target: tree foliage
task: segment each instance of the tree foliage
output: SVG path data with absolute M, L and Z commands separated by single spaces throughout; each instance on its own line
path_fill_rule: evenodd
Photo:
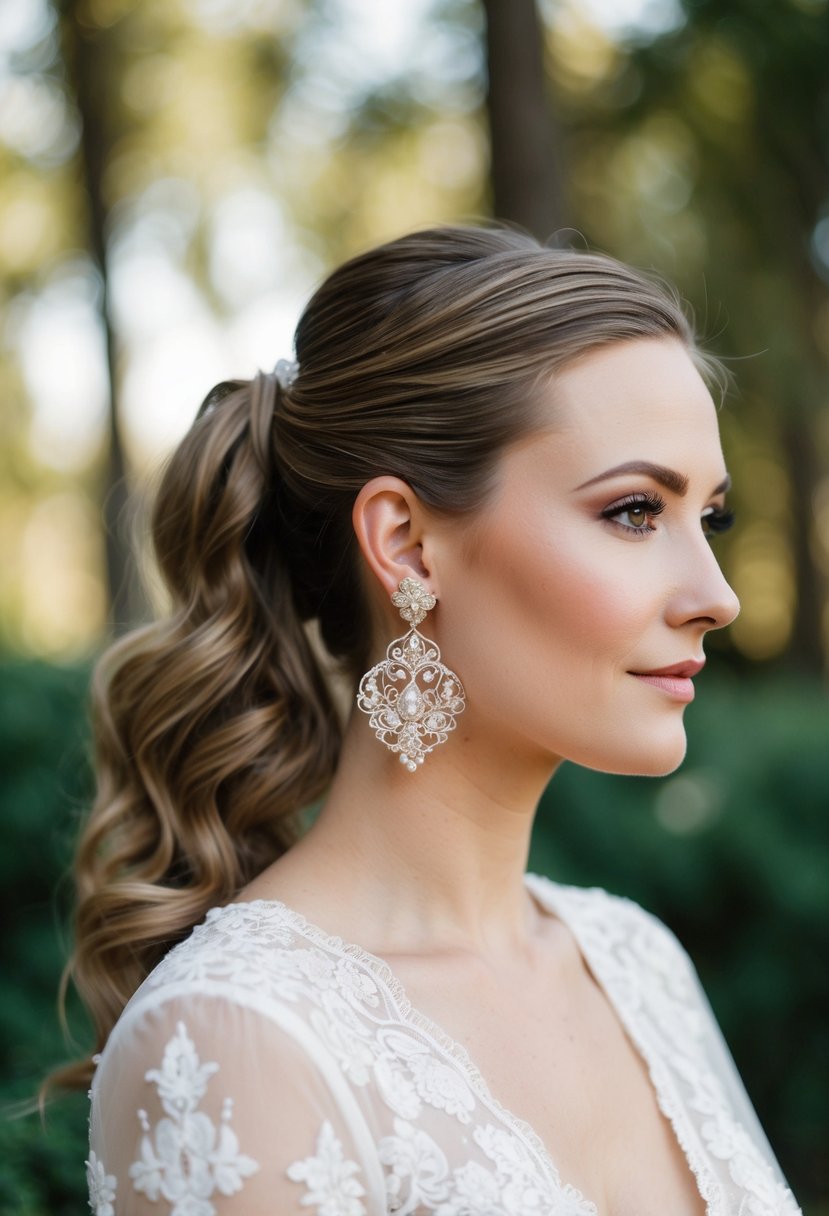
M 826 471 L 829 464 L 829 138 L 829 10 L 824 2 L 757 4 L 749 0 L 685 0 L 670 28 L 653 37 L 637 30 L 615 43 L 576 19 L 574 7 L 552 6 L 548 34 L 550 74 L 565 136 L 575 216 L 588 241 L 641 265 L 655 266 L 677 282 L 693 306 L 707 340 L 733 367 L 738 389 L 722 419 L 728 457 L 735 475 L 735 499 L 743 526 L 724 546 L 726 568 L 744 602 L 743 617 L 731 633 L 743 655 L 760 660 L 783 656 L 813 673 L 825 668 L 829 514 Z

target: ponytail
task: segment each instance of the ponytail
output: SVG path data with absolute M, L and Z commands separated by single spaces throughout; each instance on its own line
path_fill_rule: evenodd
M 92 701 L 98 792 L 77 852 L 76 949 L 67 969 L 92 1014 L 98 1051 L 129 997 L 163 954 L 215 905 L 225 903 L 296 839 L 298 812 L 318 798 L 329 782 L 339 751 L 342 728 L 297 608 L 286 556 L 279 539 L 287 521 L 273 450 L 274 414 L 281 391 L 275 376 L 260 374 L 254 381 L 222 384 L 207 397 L 194 424 L 166 467 L 153 512 L 152 529 L 156 558 L 173 603 L 169 618 L 139 630 L 114 644 L 100 659 L 93 678 Z M 86 1060 L 54 1076 L 61 1084 L 86 1085 L 92 1064 Z

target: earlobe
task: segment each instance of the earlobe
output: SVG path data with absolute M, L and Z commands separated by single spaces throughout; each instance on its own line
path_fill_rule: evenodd
M 404 578 L 414 578 L 425 583 L 430 581 L 431 575 L 424 549 L 423 510 L 415 492 L 401 478 L 382 476 L 373 479 L 363 486 L 356 498 L 352 512 L 353 527 L 365 561 L 390 598 Z

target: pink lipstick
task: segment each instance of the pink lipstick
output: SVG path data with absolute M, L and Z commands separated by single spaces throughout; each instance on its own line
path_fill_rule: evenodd
M 629 673 L 641 681 L 661 689 L 677 700 L 687 703 L 694 699 L 695 691 L 691 678 L 703 668 L 705 659 L 681 662 L 667 667 L 647 671 Z

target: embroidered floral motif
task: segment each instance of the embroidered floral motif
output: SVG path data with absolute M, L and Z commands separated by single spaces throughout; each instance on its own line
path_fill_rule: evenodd
M 469 1123 L 475 1106 L 475 1099 L 466 1080 L 456 1067 L 443 1062 L 435 1053 L 433 1047 L 421 1038 L 396 1030 L 383 1030 L 378 1035 L 378 1043 L 382 1051 L 376 1067 L 375 1074 L 390 1106 L 404 1118 L 414 1118 L 419 1113 L 421 1101 L 456 1118 L 462 1123 Z
M 548 891 L 552 905 L 571 926 L 591 966 L 619 1012 L 649 1068 L 661 1107 L 668 1116 L 708 1205 L 709 1216 L 797 1216 L 801 1212 L 790 1190 L 776 1180 L 770 1164 L 736 1117 L 707 1051 L 706 1038 L 713 1028 L 697 998 L 691 964 L 669 929 L 631 902 L 600 891 L 558 887 L 534 877 L 533 885 Z M 715 1167 L 718 1160 L 727 1168 L 727 1178 Z M 708 1151 L 707 1157 L 696 1147 L 701 1139 Z
M 342 1146 L 329 1121 L 324 1121 L 316 1143 L 316 1155 L 291 1164 L 287 1171 L 288 1177 L 293 1181 L 306 1183 L 307 1193 L 301 1200 L 303 1206 L 316 1205 L 317 1216 L 365 1216 L 366 1209 L 361 1200 L 366 1191 L 355 1176 L 361 1170 L 356 1162 L 345 1158 Z
M 526 1216 L 553 1211 L 556 1216 L 595 1216 L 595 1207 L 585 1204 L 576 1193 L 565 1188 L 555 1199 L 555 1207 L 551 1209 L 549 1188 L 539 1176 L 520 1141 L 508 1131 L 490 1126 L 475 1130 L 474 1137 L 496 1169 L 492 1171 L 474 1160 L 450 1172 L 446 1154 L 430 1135 L 403 1119 L 395 1118 L 394 1135 L 383 1138 L 379 1145 L 380 1161 L 389 1168 L 386 1178 L 388 1211 L 396 1216 L 407 1216 L 411 1213 L 432 1212 L 437 1216 Z
M 388 1108 L 402 1118 L 408 1120 L 417 1119 L 422 1108 L 422 1104 L 413 1080 L 404 1066 L 389 1053 L 380 1056 L 375 1063 L 373 1074 L 380 1096 Z
M 165 1002 L 165 987 L 197 1000 L 201 987 L 256 1017 L 271 1007 L 277 1026 L 283 1014 L 302 1022 L 311 1038 L 300 1050 L 303 1068 L 316 1065 L 315 1047 L 337 1071 L 375 1135 L 377 1158 L 364 1178 L 327 1120 L 321 1126 L 314 1155 L 287 1166 L 287 1177 L 307 1185 L 300 1203 L 320 1216 L 363 1216 L 382 1181 L 387 1210 L 402 1216 L 596 1216 L 596 1207 L 562 1179 L 534 1129 L 499 1106 L 464 1049 L 413 1008 L 386 963 L 317 929 L 281 903 L 259 901 L 218 909 L 160 964 L 136 999 L 151 1008 Z M 670 1120 L 711 1216 L 798 1216 L 798 1205 L 774 1172 L 772 1160 L 740 1123 L 740 1105 L 714 1042 L 718 1033 L 700 996 L 687 957 L 665 928 L 633 904 L 599 891 L 581 891 L 529 877 L 527 887 L 571 928 L 584 957 L 646 1062 L 660 1108 Z M 182 1025 L 165 1052 L 162 1067 L 146 1074 L 156 1084 L 165 1113 L 153 1133 L 143 1112 L 141 1154 L 131 1171 L 136 1190 L 174 1205 L 169 1216 L 214 1216 L 211 1194 L 234 1194 L 258 1165 L 240 1154 L 227 1102 L 219 1130 L 199 1108 L 217 1065 L 201 1062 Z M 90 1201 L 96 1216 L 114 1216 L 114 1180 L 90 1154 Z
M 510 1216 L 523 1216 L 527 1213 L 540 1212 L 544 1210 L 547 1187 L 529 1158 L 524 1147 L 510 1131 L 489 1124 L 474 1129 L 473 1137 L 495 1166 L 503 1211 Z M 581 1196 L 571 1188 L 563 1188 L 561 1198 L 576 1200 L 575 1206 L 571 1210 L 575 1216 L 576 1208 L 581 1213 L 585 1212 L 584 1202 Z M 555 1211 L 561 1212 L 560 1205 Z
M 371 974 L 355 960 L 345 959 L 339 962 L 336 969 L 336 977 L 339 991 L 358 1008 L 364 1005 L 376 1009 L 379 1005 L 377 986 Z
M 449 1202 L 441 1204 L 436 1210 L 436 1216 L 494 1216 L 498 1216 L 502 1210 L 500 1204 L 500 1188 L 494 1174 L 475 1161 L 469 1161 L 465 1165 L 454 1170 L 454 1194 Z
M 322 1042 L 338 1062 L 343 1072 L 355 1086 L 368 1085 L 375 1056 L 367 1030 L 355 1014 L 352 1008 L 335 993 L 326 993 L 323 1000 L 324 1009 L 312 1009 L 309 1016 L 311 1024 Z
M 152 1136 L 147 1113 L 141 1109 L 138 1114 L 143 1132 L 139 1159 L 131 1165 L 129 1173 L 136 1191 L 143 1192 L 153 1203 L 162 1197 L 172 1205 L 170 1216 L 214 1216 L 216 1209 L 210 1200 L 215 1190 L 226 1197 L 242 1189 L 244 1179 L 260 1168 L 254 1160 L 240 1153 L 237 1137 L 231 1128 L 232 1101 L 225 1099 L 219 1132 L 210 1117 L 197 1109 L 206 1092 L 209 1079 L 220 1067 L 214 1063 L 202 1064 L 183 1023 L 179 1021 L 176 1033 L 166 1046 L 161 1069 L 151 1069 L 144 1075 L 147 1082 L 154 1082 L 166 1116 L 159 1120 Z
M 408 1216 L 419 1209 L 433 1212 L 447 1197 L 448 1162 L 443 1151 L 428 1134 L 402 1119 L 394 1118 L 395 1135 L 384 1137 L 378 1147 L 379 1160 L 391 1169 L 386 1178 L 389 1211 L 398 1216 Z
M 798 1209 L 790 1192 L 778 1184 L 769 1166 L 759 1158 L 755 1147 L 745 1130 L 725 1113 L 722 1107 L 714 1119 L 703 1123 L 701 1130 L 704 1139 L 712 1155 L 726 1162 L 733 1181 L 746 1192 L 749 1197 L 746 1207 L 747 1216 L 797 1216 Z
M 114 1203 L 117 1183 L 115 1176 L 107 1174 L 103 1163 L 92 1150 L 86 1163 L 87 1179 L 89 1194 L 89 1206 L 95 1216 L 115 1216 Z

